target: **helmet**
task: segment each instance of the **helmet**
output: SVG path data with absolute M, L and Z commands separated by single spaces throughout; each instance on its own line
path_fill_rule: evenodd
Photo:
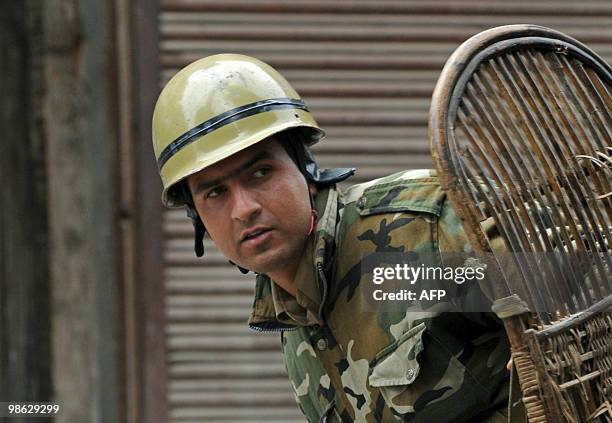
M 185 204 L 187 200 L 179 183 L 187 177 L 279 132 L 294 128 L 300 130 L 302 139 L 308 146 L 315 143 L 325 135 L 300 97 L 282 75 L 265 63 L 251 57 L 235 54 L 219 54 L 200 59 L 180 70 L 167 84 L 160 94 L 153 113 L 152 130 L 153 145 L 163 185 L 162 202 L 169 207 L 176 207 Z

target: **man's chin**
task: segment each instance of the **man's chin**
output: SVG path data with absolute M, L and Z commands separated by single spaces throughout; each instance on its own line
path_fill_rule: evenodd
M 294 262 L 301 260 L 301 253 L 295 254 L 287 243 L 283 244 L 278 244 L 270 245 L 264 250 L 259 251 L 255 254 L 250 255 L 246 257 L 243 256 L 241 262 L 246 263 L 245 267 L 254 272 L 268 275 L 276 273 L 284 273 L 296 263 Z
M 283 269 L 286 265 L 286 260 L 281 260 L 277 257 L 267 259 L 262 257 L 257 260 L 251 260 L 247 268 L 252 271 L 257 273 L 268 274 L 276 272 Z
M 273 273 L 277 267 L 278 266 L 273 266 L 266 264 L 260 264 L 258 263 L 245 267 L 249 269 L 248 270 L 261 274 L 266 274 Z

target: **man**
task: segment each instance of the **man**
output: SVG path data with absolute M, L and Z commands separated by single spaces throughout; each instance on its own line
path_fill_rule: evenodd
M 196 229 L 195 254 L 203 255 L 202 238 L 206 230 L 221 251 L 242 270 L 256 272 L 255 301 L 248 325 L 260 331 L 280 331 L 286 366 L 300 407 L 309 421 L 377 422 L 396 421 L 429 422 L 506 421 L 501 412 L 507 405 L 509 345 L 500 321 L 488 313 L 453 313 L 449 302 L 439 301 L 424 309 L 414 310 L 410 303 L 390 309 L 370 304 L 372 276 L 365 259 L 390 252 L 419 258 L 469 250 L 468 240 L 433 171 L 405 172 L 339 191 L 334 184 L 351 176 L 353 169 L 319 170 L 308 148 L 324 135 L 297 93 L 278 72 L 256 59 L 239 55 L 216 55 L 196 61 L 179 72 L 165 87 L 157 103 L 153 119 L 153 143 L 164 187 L 162 198 L 165 206 L 186 206 Z

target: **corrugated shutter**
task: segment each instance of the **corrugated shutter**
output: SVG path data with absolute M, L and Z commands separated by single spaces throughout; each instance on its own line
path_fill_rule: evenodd
M 534 23 L 561 30 L 587 44 L 609 61 L 612 57 L 612 1 L 502 1 L 284 0 L 166 0 L 161 2 L 160 30 L 162 74 L 159 79 L 163 84 L 181 67 L 200 57 L 221 52 L 234 52 L 257 56 L 280 70 L 303 96 L 319 122 L 327 131 L 329 137 L 314 148 L 322 166 L 357 166 L 359 170 L 353 181 L 362 181 L 404 169 L 430 167 L 427 127 L 429 100 L 437 77 L 446 59 L 460 43 L 475 33 L 490 27 L 513 23 Z M 278 335 L 251 333 L 245 323 L 250 307 L 253 287 L 252 276 L 243 276 L 225 261 L 212 244 L 207 243 L 205 260 L 195 260 L 192 248 L 192 229 L 183 211 L 167 211 L 164 217 L 168 328 L 169 402 L 171 419 L 175 422 L 232 421 L 303 421 L 295 406 L 280 356 Z

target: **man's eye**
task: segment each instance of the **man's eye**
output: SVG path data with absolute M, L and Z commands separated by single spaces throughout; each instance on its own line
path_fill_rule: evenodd
M 225 192 L 225 188 L 223 187 L 214 187 L 216 188 L 212 188 L 206 195 L 206 198 L 213 198 L 217 197 Z
M 270 168 L 264 167 L 266 168 L 262 168 L 258 169 L 254 172 L 253 171 L 253 176 L 256 178 L 260 178 L 270 173 Z

